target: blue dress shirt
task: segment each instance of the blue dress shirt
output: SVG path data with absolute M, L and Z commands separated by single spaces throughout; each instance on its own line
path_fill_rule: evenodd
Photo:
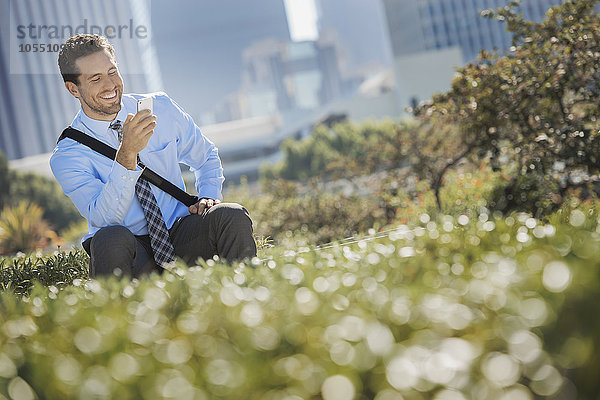
M 82 240 L 89 238 L 102 227 L 113 225 L 125 225 L 134 235 L 144 235 L 148 233 L 145 216 L 135 194 L 135 185 L 143 170 L 129 170 L 120 164 L 69 138 L 65 138 L 58 143 L 50 159 L 50 165 L 53 173 L 65 193 L 88 222 L 89 232 Z M 121 108 L 115 120 L 125 121 L 128 113 L 136 114 L 137 100 L 150 95 L 153 99 L 153 114 L 157 116 L 157 124 L 147 146 L 138 154 L 142 162 L 171 183 L 185 190 L 179 163 L 186 164 L 195 175 L 195 186 L 200 198 L 222 199 L 221 189 L 224 180 L 222 167 L 216 146 L 203 135 L 190 116 L 163 92 L 148 94 L 123 94 Z M 119 145 L 117 132 L 108 127 L 113 121 L 102 121 L 91 119 L 81 109 L 75 117 L 71 126 L 117 149 Z M 188 207 L 151 184 L 152 190 L 168 228 L 178 219 L 189 214 Z

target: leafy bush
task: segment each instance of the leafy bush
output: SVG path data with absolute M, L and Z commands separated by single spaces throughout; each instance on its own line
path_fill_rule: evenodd
M 465 168 L 451 172 L 445 176 L 447 183 L 441 192 L 444 199 L 442 211 L 437 209 L 435 196 L 428 182 L 419 180 L 407 169 L 393 170 L 380 173 L 326 182 L 314 179 L 303 184 L 279 179 L 265 181 L 260 189 L 246 184 L 226 189 L 225 200 L 241 203 L 248 209 L 253 220 L 256 234 L 260 236 L 269 237 L 278 245 L 285 245 L 299 240 L 307 244 L 320 244 L 367 232 L 372 229 L 378 231 L 399 223 L 417 223 L 421 214 L 426 213 L 433 216 L 444 214 L 458 215 L 462 214 L 473 215 L 489 207 L 487 200 L 492 192 L 503 180 L 501 173 L 495 173 L 485 164 L 479 169 Z
M 513 47 L 508 55 L 482 52 L 480 59 L 460 69 L 450 91 L 434 97 L 432 101 L 416 110 L 416 114 L 422 119 L 423 129 L 434 132 L 432 140 L 436 149 L 451 149 L 443 159 L 434 153 L 426 153 L 437 160 L 428 178 L 437 193 L 443 174 L 464 157 L 478 158 L 488 157 L 495 168 L 503 168 L 511 172 L 505 190 L 497 190 L 495 201 L 503 211 L 524 210 L 540 215 L 546 215 L 557 209 L 568 189 L 596 180 L 600 170 L 600 127 L 598 120 L 600 97 L 600 74 L 598 70 L 600 37 L 598 26 L 598 13 L 594 10 L 599 0 L 571 0 L 550 9 L 542 23 L 526 22 L 518 11 L 519 1 L 511 1 L 507 7 L 489 12 L 487 16 L 505 21 L 508 29 L 513 35 Z M 448 129 L 455 131 L 452 135 L 435 134 Z
M 304 187 L 291 181 L 275 180 L 265 186 L 264 191 L 257 196 L 246 186 L 231 189 L 226 192 L 226 200 L 241 202 L 249 211 L 254 223 L 255 232 L 258 236 L 271 237 L 277 245 L 290 241 L 293 237 L 297 238 L 301 237 L 306 244 L 322 243 L 350 236 L 360 232 L 364 232 L 373 227 L 381 227 L 387 223 L 380 202 L 364 196 L 356 195 L 346 195 L 315 186 Z
M 75 280 L 74 286 L 48 289 L 38 286 L 22 300 L 7 292 L 1 293 L 0 311 L 0 394 L 6 397 L 151 399 L 160 398 L 260 399 L 445 398 L 510 399 L 541 397 L 594 399 L 600 389 L 598 381 L 600 338 L 599 306 L 600 242 L 597 221 L 571 208 L 567 224 L 549 225 L 523 214 L 506 218 L 449 216 L 399 228 L 384 238 L 331 247 L 318 251 L 271 248 L 256 265 L 225 266 L 211 261 L 189 269 L 179 264 L 171 273 L 131 282 L 117 277 L 96 281 Z
M 320 125 L 315 128 L 309 137 L 302 140 L 288 139 L 282 144 L 281 149 L 284 155 L 284 160 L 277 164 L 264 167 L 261 172 L 262 177 L 268 179 L 280 178 L 288 180 L 296 180 L 305 181 L 313 177 L 336 179 L 350 176 L 367 175 L 383 169 L 392 169 L 400 167 L 405 156 L 402 137 L 411 136 L 413 123 L 407 122 L 399 124 L 390 120 L 381 122 L 366 122 L 360 125 L 354 124 L 349 122 L 337 123 L 331 126 Z
M 52 244 L 58 243 L 58 238 L 55 232 L 51 230 L 45 220 L 42 219 L 43 210 L 37 205 L 22 201 L 14 207 L 5 206 L 0 217 L 0 254 L 13 254 L 20 251 L 28 251 L 46 247 Z

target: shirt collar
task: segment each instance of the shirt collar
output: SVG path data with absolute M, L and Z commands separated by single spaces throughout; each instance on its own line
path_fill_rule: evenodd
M 113 121 L 103 121 L 94 119 L 88 116 L 81 108 L 78 114 L 78 118 L 81 124 L 86 127 L 90 134 L 98 138 L 106 138 L 107 135 L 112 137 L 113 133 L 109 133 L 110 129 L 110 125 L 117 120 L 120 120 L 122 123 L 126 118 L 128 113 L 124 105 L 123 101 L 121 101 L 121 108 L 116 117 Z

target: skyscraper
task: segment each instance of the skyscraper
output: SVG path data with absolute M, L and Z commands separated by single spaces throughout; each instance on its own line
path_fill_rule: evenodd
M 151 30 L 147 0 L 131 0 L 125 1 L 109 0 L 100 2 L 91 0 L 0 0 L 0 10 L 3 20 L 0 26 L 0 149 L 11 160 L 48 152 L 52 150 L 61 131 L 70 124 L 80 105 L 66 90 L 58 69 L 57 59 L 60 46 L 69 36 L 79 33 L 100 33 L 108 37 L 114 46 L 127 91 L 140 92 L 156 91 L 162 88 L 160 73 L 151 41 Z
M 430 97 L 434 92 L 442 92 L 449 89 L 455 70 L 467 62 L 474 60 L 481 50 L 508 50 L 511 45 L 511 35 L 506 32 L 506 25 L 502 22 L 481 17 L 480 13 L 487 9 L 496 9 L 507 5 L 509 0 L 383 0 L 394 59 L 394 68 L 399 106 L 402 110 Z M 551 6 L 561 4 L 563 0 L 523 0 L 520 6 L 520 10 L 528 20 L 540 21 Z
M 383 0 L 385 7 L 393 53 L 395 57 L 433 50 L 437 50 L 454 47 L 460 47 L 465 62 L 473 60 L 482 49 L 491 50 L 495 49 L 506 50 L 510 47 L 511 37 L 506 31 L 506 25 L 500 21 L 487 19 L 480 16 L 481 11 L 488 9 L 496 9 L 507 5 L 509 0 Z M 551 6 L 561 4 L 563 0 L 523 0 L 520 9 L 526 18 L 535 21 L 540 21 Z

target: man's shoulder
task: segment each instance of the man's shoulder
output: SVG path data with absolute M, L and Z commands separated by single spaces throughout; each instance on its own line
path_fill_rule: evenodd
M 83 146 L 78 142 L 69 137 L 65 137 L 58 142 L 55 147 L 51 156 L 51 159 L 63 156 L 70 156 L 80 154 L 83 149 L 84 151 L 87 147 Z
M 66 137 L 58 142 L 51 155 L 49 162 L 51 169 L 56 177 L 58 170 L 66 170 L 75 168 L 79 168 L 86 163 L 87 158 L 86 154 L 89 149 L 85 146 L 74 140 L 68 137 Z
M 123 101 L 127 108 L 135 109 L 137 100 L 148 97 L 153 98 L 153 110 L 154 114 L 159 115 L 166 113 L 173 116 L 176 115 L 185 115 L 183 108 L 172 99 L 164 91 L 160 91 L 156 92 L 140 94 L 138 93 L 123 94 Z
M 162 91 L 156 91 L 158 92 L 144 93 L 133 93 L 123 94 L 123 102 L 127 108 L 135 109 L 137 101 L 143 98 L 151 97 L 153 100 L 153 109 L 155 113 L 162 112 L 169 110 L 173 110 L 175 108 L 179 108 L 173 100 L 168 96 L 166 92 Z
M 165 100 L 170 100 L 169 96 L 163 91 L 156 91 L 158 92 L 144 93 L 129 93 L 123 94 L 123 101 L 136 101 L 143 98 L 152 97 L 154 101 L 155 100 L 160 100 L 158 101 Z

